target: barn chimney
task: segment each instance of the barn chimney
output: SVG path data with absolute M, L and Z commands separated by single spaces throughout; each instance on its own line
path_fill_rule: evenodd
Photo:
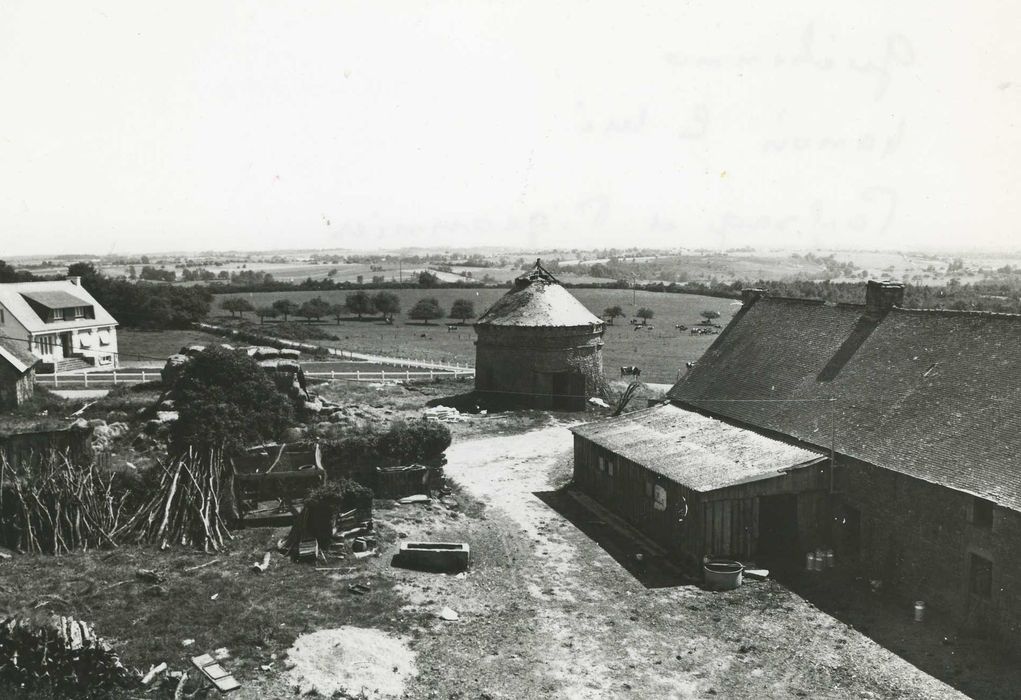
M 868 280 L 866 294 L 866 314 L 870 316 L 884 316 L 892 307 L 902 304 L 904 293 L 904 284 L 887 281 L 880 281 Z
M 747 306 L 760 298 L 766 294 L 766 290 L 759 288 L 746 288 L 741 290 L 741 298 L 743 306 Z

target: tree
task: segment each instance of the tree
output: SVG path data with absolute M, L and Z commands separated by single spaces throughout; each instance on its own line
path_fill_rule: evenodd
M 288 316 L 297 312 L 297 307 L 295 303 L 287 299 L 282 299 L 273 302 L 272 307 L 287 321 Z
M 261 323 L 264 323 L 266 318 L 276 318 L 279 314 L 278 310 L 272 306 L 260 306 L 254 310 L 259 317 Z
M 473 302 L 467 299 L 458 299 L 453 302 L 449 316 L 452 318 L 459 318 L 463 324 L 467 319 L 475 316 L 475 312 Z
M 364 291 L 358 291 L 347 295 L 345 300 L 345 304 L 348 310 L 357 315 L 360 320 L 364 314 L 372 314 L 375 310 L 370 295 Z
M 384 291 L 380 291 L 372 296 L 372 303 L 375 311 L 383 314 L 385 320 L 390 321 L 394 315 L 400 313 L 401 309 L 401 304 L 400 299 L 395 293 Z
M 413 306 L 409 313 L 409 317 L 416 320 L 420 320 L 428 325 L 430 319 L 443 318 L 444 312 L 437 299 L 430 297 L 421 299 Z
M 237 313 L 243 318 L 243 313 L 246 311 L 254 311 L 254 306 L 246 299 L 238 297 L 231 297 L 224 300 L 221 304 L 221 308 L 230 312 L 233 318 L 235 313 Z
M 720 317 L 720 312 L 713 310 L 703 310 L 700 315 L 704 318 L 707 323 L 711 322 L 716 319 Z
M 129 265 L 127 269 L 128 277 L 131 280 L 137 280 L 137 271 L 134 265 Z
M 615 318 L 625 316 L 624 311 L 620 305 L 608 307 L 603 311 L 603 315 L 608 318 L 611 325 L 612 325 Z
M 643 319 L 643 325 L 646 325 L 648 321 L 654 317 L 654 311 L 646 307 L 641 307 L 636 311 L 636 316 Z
M 300 307 L 298 313 L 307 319 L 313 319 L 317 320 L 330 313 L 331 305 L 318 296 L 303 303 Z
M 423 287 L 430 288 L 436 287 L 439 283 L 439 279 L 437 275 L 432 273 L 427 270 L 422 270 L 418 276 L 418 284 Z
M 175 406 L 179 416 L 171 428 L 171 442 L 178 453 L 192 446 L 204 449 L 219 447 L 230 453 L 250 445 L 278 438 L 293 420 L 293 408 L 288 397 L 279 391 L 273 381 L 257 362 L 242 351 L 229 350 L 215 344 L 205 349 L 186 364 L 174 387 Z
M 76 262 L 68 266 L 68 277 L 80 277 L 82 285 L 87 289 L 91 289 L 96 286 L 102 275 L 95 265 L 89 262 Z
M 341 321 L 347 312 L 347 307 L 345 304 L 335 303 L 329 305 L 329 315 L 333 317 L 339 326 Z

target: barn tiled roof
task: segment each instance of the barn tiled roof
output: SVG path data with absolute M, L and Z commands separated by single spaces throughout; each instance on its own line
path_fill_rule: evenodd
M 836 452 L 917 478 L 987 498 L 1003 506 L 1021 511 L 1021 425 L 1016 415 L 1021 401 L 1021 316 L 974 312 L 926 311 L 893 308 L 884 314 L 866 314 L 864 307 L 763 297 L 745 306 L 684 379 L 667 394 L 678 403 L 749 426 L 792 437 L 828 449 L 832 439 Z
M 572 295 L 537 261 L 534 268 L 515 280 L 513 288 L 490 307 L 476 322 L 475 326 L 564 327 L 603 325 L 603 321 L 594 315 Z
M 817 460 L 820 454 L 668 404 L 662 404 L 655 407 L 574 427 L 572 432 L 610 451 L 693 490 L 703 492 L 778 476 L 793 467 Z

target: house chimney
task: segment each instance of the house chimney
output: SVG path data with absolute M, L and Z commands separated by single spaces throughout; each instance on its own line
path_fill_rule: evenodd
M 747 306 L 760 298 L 766 294 L 766 290 L 759 288 L 746 288 L 741 290 L 741 298 L 743 306 Z
M 866 294 L 866 315 L 879 316 L 885 315 L 892 307 L 902 304 L 904 293 L 904 284 L 887 281 L 880 281 L 868 280 Z
M 76 286 L 81 286 L 81 276 L 71 276 L 66 279 L 71 283 Z

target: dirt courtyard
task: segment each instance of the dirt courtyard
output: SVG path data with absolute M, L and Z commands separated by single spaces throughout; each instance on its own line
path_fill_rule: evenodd
M 458 441 L 448 451 L 447 475 L 487 506 L 487 523 L 505 551 L 484 554 L 476 569 L 464 580 L 447 579 L 429 585 L 429 601 L 459 607 L 461 620 L 419 640 L 419 657 L 434 659 L 421 676 L 423 697 L 446 697 L 443 688 L 454 697 L 682 698 L 711 697 L 879 697 L 927 698 L 962 697 L 958 691 L 927 674 L 844 623 L 828 615 L 773 581 L 750 583 L 731 593 L 709 593 L 689 584 L 647 588 L 588 536 L 534 494 L 553 491 L 570 477 L 572 436 L 563 424 L 522 434 Z M 409 591 L 422 581 L 407 582 Z

